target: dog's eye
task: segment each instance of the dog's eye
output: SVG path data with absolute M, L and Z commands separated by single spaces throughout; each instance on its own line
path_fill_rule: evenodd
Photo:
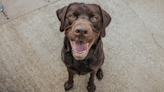
M 70 15 L 69 18 L 74 19 L 76 18 L 75 15 Z
M 91 19 L 92 21 L 96 21 L 98 19 L 96 17 L 92 17 Z

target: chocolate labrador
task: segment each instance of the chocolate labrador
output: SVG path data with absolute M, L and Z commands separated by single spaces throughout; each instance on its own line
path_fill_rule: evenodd
M 65 65 L 66 65 L 69 76 L 68 81 L 66 81 L 64 85 L 66 91 L 73 87 L 73 75 L 76 74 L 83 75 L 89 73 L 90 73 L 90 76 L 87 88 L 89 92 L 94 92 L 96 88 L 94 81 L 96 75 L 98 79 L 102 79 L 103 77 L 103 72 L 101 66 L 103 65 L 104 61 L 104 57 L 103 46 L 101 38 L 106 36 L 104 35 L 106 35 L 105 29 L 108 25 L 110 23 L 111 19 L 110 15 L 105 11 L 98 5 L 94 4 L 76 3 L 71 3 L 71 4 L 60 9 L 56 11 L 58 18 L 61 22 L 60 29 L 61 32 L 65 31 L 64 43 L 62 48 L 61 57 L 61 58 Z

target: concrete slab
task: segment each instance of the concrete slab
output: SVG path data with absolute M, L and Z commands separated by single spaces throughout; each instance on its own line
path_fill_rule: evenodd
M 59 27 L 60 23 L 57 18 L 56 14 L 56 10 L 72 2 L 81 2 L 78 0 L 62 0 L 57 2 L 36 10 L 18 18 L 10 22 L 0 26 L 0 88 L 0 92 L 61 92 L 65 92 L 63 85 L 67 78 L 67 73 L 66 68 L 62 62 L 60 58 L 60 54 L 64 33 L 59 32 Z M 152 34 L 143 21 L 134 10 L 131 9 L 125 2 L 118 0 L 108 0 L 110 1 L 102 0 L 83 0 L 83 2 L 90 3 L 97 3 L 111 15 L 112 19 L 111 23 L 106 30 L 107 34 L 105 38 L 103 38 L 104 48 L 106 58 L 103 67 L 105 77 L 101 80 L 94 80 L 97 87 L 95 92 L 163 92 L 164 80 L 164 50 L 158 46 L 156 41 L 153 38 L 158 39 L 158 35 L 152 37 Z M 87 92 L 86 88 L 89 76 L 89 74 L 85 76 L 81 76 L 75 75 L 74 80 L 74 86 L 69 92 Z M 154 23 L 152 19 L 149 20 Z M 143 2 L 143 7 L 145 4 Z
M 158 40 L 156 41 L 161 43 L 157 43 L 162 45 L 159 45 L 163 47 L 161 48 L 164 48 L 163 43 L 164 45 L 164 39 L 163 41 L 164 33 L 164 20 L 163 22 L 164 16 L 164 1 L 162 0 L 123 0 L 132 11 L 134 11 L 134 14 L 135 12 L 137 16 L 142 20 L 144 25 L 146 26 L 149 31 L 155 35 L 156 35 L 160 36 L 158 37 L 159 38 L 155 37 L 155 40 Z
M 1 25 L 13 20 L 14 19 L 26 14 L 32 11 L 37 10 L 37 9 L 47 5 L 51 3 L 55 3 L 53 2 L 58 1 L 60 0 L 50 0 L 50 2 L 47 2 L 47 0 L 10 0 L 8 1 L 4 0 L 0 0 L 0 1 L 3 5 L 5 9 L 5 10 L 10 18 L 7 20 L 3 13 L 0 12 L 0 25 Z

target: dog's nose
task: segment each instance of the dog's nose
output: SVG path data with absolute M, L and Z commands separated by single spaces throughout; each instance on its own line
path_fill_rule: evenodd
M 87 36 L 88 35 L 88 31 L 86 27 L 82 26 L 77 26 L 75 29 L 75 34 L 79 36 L 80 35 Z

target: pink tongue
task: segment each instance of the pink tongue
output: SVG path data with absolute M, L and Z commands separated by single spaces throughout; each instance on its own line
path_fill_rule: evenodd
M 75 42 L 73 48 L 74 49 L 79 52 L 82 52 L 88 49 L 88 47 L 87 43 L 81 42 Z

